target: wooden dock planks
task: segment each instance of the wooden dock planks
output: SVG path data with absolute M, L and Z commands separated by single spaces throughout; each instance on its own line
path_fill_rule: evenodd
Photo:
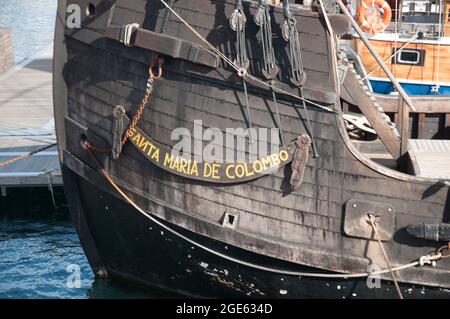
M 62 180 L 57 150 L 56 146 L 50 149 L 1 168 L 1 163 L 56 142 L 54 130 L 52 90 L 52 59 L 53 53 L 51 47 L 20 65 L 0 75 L 0 187 L 28 187 L 53 185 L 62 186 Z
M 415 175 L 423 177 L 428 177 L 446 180 L 450 180 L 450 140 L 427 140 L 419 139 L 413 140 L 413 139 L 409 141 L 409 156 L 411 160 L 413 170 Z

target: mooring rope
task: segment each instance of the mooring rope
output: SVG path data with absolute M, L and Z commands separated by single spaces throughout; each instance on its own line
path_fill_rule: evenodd
M 294 94 L 286 91 L 278 87 L 272 83 L 268 83 L 252 75 L 247 72 L 242 72 L 242 69 L 237 65 L 229 58 L 224 54 L 205 38 L 186 21 L 171 7 L 163 0 L 160 0 L 161 3 L 190 30 L 206 45 L 215 53 L 220 57 L 230 66 L 235 70 L 240 77 L 247 78 L 258 83 L 259 84 L 268 88 L 268 89 L 272 89 L 276 92 L 292 97 L 301 101 L 304 101 L 323 110 L 328 112 L 337 114 L 341 115 L 343 114 L 339 110 L 335 110 L 329 107 L 324 106 Z
M 35 150 L 23 155 L 5 161 L 0 163 L 0 167 L 5 167 L 12 164 L 28 158 L 36 154 L 44 151 L 57 145 L 57 143 L 52 143 L 54 144 L 50 144 L 43 147 Z
M 374 214 L 370 213 L 368 216 L 369 218 L 369 222 L 371 225 L 375 234 L 376 238 L 381 250 L 389 270 L 393 279 L 393 280 L 395 287 L 400 299 L 404 299 L 396 277 L 395 273 L 392 268 L 390 261 L 387 254 L 385 250 L 379 234 L 376 222 L 376 218 Z
M 349 274 L 337 273 L 322 273 L 302 272 L 285 270 L 256 264 L 236 258 L 227 255 L 210 248 L 180 233 L 156 219 L 154 213 L 145 211 L 123 191 L 121 187 L 114 181 L 112 177 L 102 166 L 90 148 L 85 143 L 85 148 L 89 153 L 97 165 L 99 171 L 109 183 L 127 203 L 136 209 L 142 215 L 168 232 L 205 251 L 224 259 L 237 264 L 255 269 L 283 275 L 313 278 L 344 279 L 357 278 L 362 278 L 381 275 L 394 271 L 398 271 L 419 266 L 423 266 L 426 264 L 430 264 L 443 258 L 442 254 L 443 248 L 442 248 L 432 255 L 428 255 L 420 257 L 419 260 L 389 269 L 372 272 L 348 273 Z

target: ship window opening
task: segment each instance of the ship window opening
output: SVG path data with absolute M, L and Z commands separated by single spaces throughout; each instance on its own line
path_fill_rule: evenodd
M 96 12 L 96 8 L 94 4 L 93 3 L 89 3 L 86 9 L 86 15 L 89 16 L 94 16 Z
M 402 63 L 419 64 L 418 63 L 420 60 L 420 53 L 416 51 L 404 50 L 403 50 L 399 53 L 398 60 L 401 64 Z
M 418 66 L 423 66 L 424 64 L 425 54 L 425 50 L 419 49 L 404 49 L 400 50 L 396 49 L 397 54 L 395 54 L 392 60 L 393 65 L 394 64 L 400 64 Z
M 238 215 L 237 214 L 233 214 L 226 212 L 224 216 L 223 215 L 222 226 L 225 227 L 235 229 L 237 225 L 238 221 Z

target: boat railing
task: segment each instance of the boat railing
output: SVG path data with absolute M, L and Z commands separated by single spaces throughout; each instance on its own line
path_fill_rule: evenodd
M 436 40 L 439 39 L 441 32 L 441 25 L 438 23 L 423 23 L 403 22 L 397 23 L 392 21 L 386 29 L 385 32 L 391 32 L 393 33 L 397 32 L 402 37 L 408 38 L 415 34 L 421 34 L 424 39 Z

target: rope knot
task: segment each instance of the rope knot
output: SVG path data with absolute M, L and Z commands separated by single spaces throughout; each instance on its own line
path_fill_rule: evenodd
M 426 265 L 430 265 L 433 267 L 437 266 L 436 265 L 436 260 L 439 260 L 441 257 L 441 255 L 439 254 L 435 255 L 428 255 L 420 257 L 419 261 L 419 265 L 422 266 Z

